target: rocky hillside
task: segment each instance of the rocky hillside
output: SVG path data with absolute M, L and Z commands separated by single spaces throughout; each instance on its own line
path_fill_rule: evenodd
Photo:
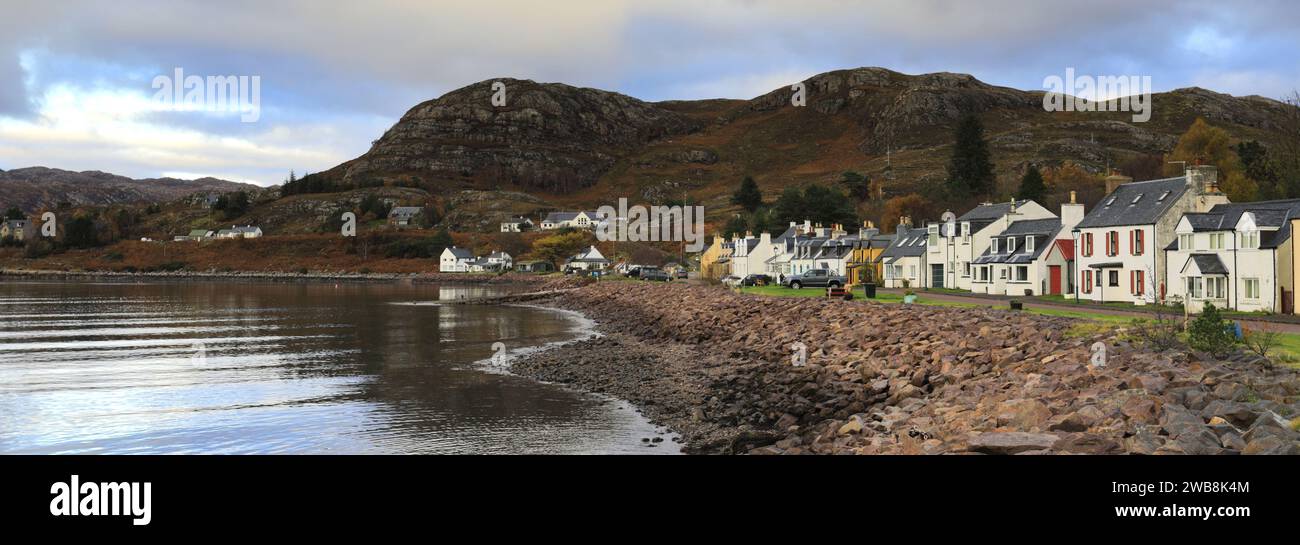
M 1164 154 L 1198 115 L 1240 139 L 1277 140 L 1283 103 L 1259 97 L 1235 97 L 1192 87 L 1154 95 L 1152 120 L 1136 124 L 1127 112 L 1045 112 L 1041 92 L 991 86 L 969 75 L 948 73 L 908 75 L 880 68 L 862 68 L 824 73 L 807 79 L 807 107 L 791 107 L 788 86 L 749 100 L 670 101 L 651 104 L 616 93 L 557 84 L 504 79 L 479 82 L 414 107 L 363 155 L 324 174 L 332 179 L 360 183 L 388 180 L 419 184 L 435 192 L 473 188 L 522 190 L 571 206 L 593 206 L 621 196 L 655 202 L 687 196 L 708 206 L 711 218 L 727 217 L 732 208 L 726 199 L 743 175 L 753 175 L 770 198 L 787 185 L 836 181 L 844 170 L 853 169 L 886 181 L 885 197 L 921 190 L 942 179 L 954 122 L 970 112 L 984 120 L 1001 186 L 1010 189 L 1028 164 L 1053 164 L 1070 159 L 1097 173 L 1144 154 Z M 507 83 L 507 107 L 491 106 L 492 81 Z
M 470 179 L 490 184 L 508 184 L 536 190 L 569 192 L 591 185 L 618 160 L 657 138 L 688 132 L 697 126 L 689 118 L 674 112 L 618 93 L 558 84 L 541 84 L 528 80 L 499 79 L 468 86 L 413 107 L 362 156 L 335 169 L 346 182 L 363 184 L 370 179 L 414 174 L 418 177 L 448 180 Z M 505 106 L 492 106 L 494 81 L 505 84 Z
M 261 190 L 256 186 L 211 178 L 188 180 L 170 178 L 134 179 L 98 171 L 76 172 L 46 167 L 31 167 L 0 172 L 0 205 L 7 207 L 16 206 L 29 213 L 46 208 L 56 208 L 63 202 L 75 206 L 147 203 L 173 201 L 197 192 L 229 192 L 243 190 Z

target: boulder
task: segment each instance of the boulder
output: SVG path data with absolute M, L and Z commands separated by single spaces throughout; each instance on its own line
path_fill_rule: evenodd
M 987 454 L 1008 455 L 1028 451 L 1051 449 L 1059 437 L 1053 434 L 1017 432 L 983 432 L 969 439 L 967 446 L 968 450 Z

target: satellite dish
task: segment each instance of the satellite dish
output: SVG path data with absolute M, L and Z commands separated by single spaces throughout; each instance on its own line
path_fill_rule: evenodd
M 944 223 L 951 223 L 955 222 L 956 218 L 955 214 L 951 211 L 947 211 L 942 214 L 941 219 Z

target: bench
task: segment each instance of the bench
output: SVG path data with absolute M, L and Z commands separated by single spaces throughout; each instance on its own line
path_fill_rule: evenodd
M 828 287 L 826 290 L 826 297 L 837 298 L 842 298 L 846 300 L 851 300 L 853 296 L 850 290 L 844 287 Z

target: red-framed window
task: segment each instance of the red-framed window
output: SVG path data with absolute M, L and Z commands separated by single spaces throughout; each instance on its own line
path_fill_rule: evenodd
M 1130 230 L 1130 247 L 1131 255 L 1139 256 L 1144 254 L 1144 232 L 1140 229 Z
M 1093 270 L 1086 270 L 1082 272 L 1083 280 L 1081 283 L 1082 293 L 1091 293 L 1093 290 Z
M 1083 256 L 1087 257 L 1091 257 L 1093 254 L 1093 233 L 1084 233 L 1082 243 L 1082 249 L 1081 249 Z
M 1144 271 L 1138 270 L 1130 271 L 1130 292 L 1134 295 L 1141 295 L 1145 292 L 1144 277 Z
M 1116 256 L 1119 252 L 1119 240 L 1117 231 L 1110 231 L 1106 233 L 1106 256 Z

